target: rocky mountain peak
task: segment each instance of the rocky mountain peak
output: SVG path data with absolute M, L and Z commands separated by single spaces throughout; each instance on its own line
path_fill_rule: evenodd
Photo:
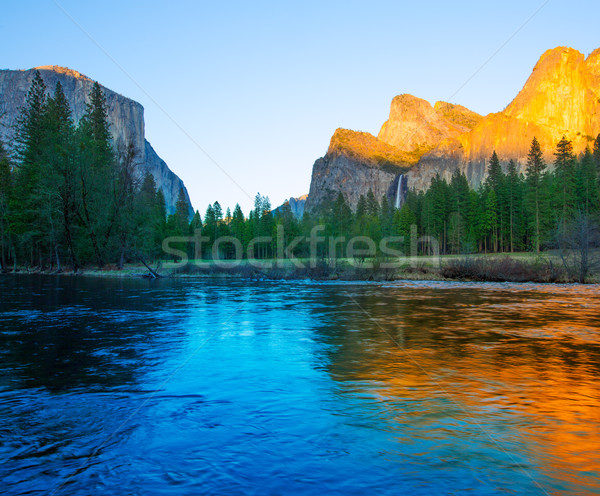
M 393 98 L 391 105 L 389 118 L 383 125 L 378 135 L 378 139 L 404 152 L 420 155 L 430 150 L 447 138 L 455 137 L 468 130 L 475 124 L 480 116 L 464 107 L 438 101 L 435 108 L 428 101 L 408 94 L 402 94 Z
M 441 101 L 437 101 L 434 106 L 434 109 L 445 118 L 454 124 L 463 128 L 465 131 L 473 128 L 483 117 L 479 114 L 461 105 Z
M 284 204 L 287 202 L 289 205 L 292 213 L 296 219 L 302 218 L 305 208 L 306 201 L 308 197 L 308 194 L 304 194 L 298 197 L 292 197 L 285 201 Z M 283 205 L 274 210 L 276 211 L 281 209 Z
M 598 48 L 593 51 L 589 55 L 586 60 L 586 65 L 588 70 L 591 75 L 596 76 L 600 76 L 600 48 Z
M 91 79 L 77 71 L 69 68 L 56 65 L 45 65 L 43 66 L 39 66 L 32 69 L 32 70 L 45 71 L 51 71 L 55 73 L 60 74 L 66 75 L 78 79 L 82 79 L 86 80 L 91 81 Z
M 384 166 L 388 165 L 404 167 L 417 161 L 418 157 L 404 152 L 397 147 L 392 146 L 377 138 L 369 133 L 339 128 L 333 133 L 327 153 L 327 156 L 331 157 L 343 155 L 371 166 Z
M 575 153 L 579 153 L 591 144 L 600 131 L 600 49 L 596 49 L 586 58 L 580 51 L 567 47 L 557 47 L 543 53 L 533 69 L 523 88 L 504 111 L 486 115 L 469 131 L 452 140 L 441 143 L 422 157 L 419 164 L 408 174 L 410 186 L 419 189 L 426 189 L 436 172 L 449 179 L 452 172 L 457 167 L 463 171 L 473 186 L 477 186 L 485 178 L 487 161 L 494 150 L 502 162 L 507 163 L 512 157 L 520 166 L 520 170 L 524 173 L 527 154 L 533 137 L 538 138 L 546 161 L 552 167 L 553 155 L 556 145 L 563 135 L 572 141 Z
M 597 93 L 600 88 L 600 78 L 596 75 L 598 54 L 588 57 L 588 62 L 582 53 L 574 49 L 566 47 L 558 47 L 545 52 L 540 58 L 523 88 L 504 111 L 506 115 L 549 127 L 559 133 L 579 132 L 590 135 L 597 134 L 597 123 L 590 118 L 600 107 Z

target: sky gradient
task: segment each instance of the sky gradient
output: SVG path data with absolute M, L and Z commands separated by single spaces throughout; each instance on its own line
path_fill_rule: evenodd
M 42 65 L 60 65 L 75 69 L 109 88 L 141 103 L 145 109 L 146 137 L 172 170 L 184 180 L 195 208 L 203 214 L 207 204 L 218 200 L 225 208 L 239 202 L 247 215 L 257 192 L 269 196 L 275 207 L 287 198 L 308 192 L 313 161 L 325 153 L 331 136 L 338 126 L 377 134 L 388 113 L 391 100 L 396 94 L 409 93 L 430 101 L 443 100 L 461 104 L 481 114 L 503 110 L 522 87 L 540 55 L 549 48 L 568 45 L 587 55 L 600 45 L 598 22 L 600 10 L 597 0 L 568 4 L 554 0 L 486 2 L 380 2 L 203 2 L 199 1 L 91 2 L 60 0 L 48 1 L 3 2 L 0 24 L 0 41 L 4 49 L 2 69 L 25 69 Z

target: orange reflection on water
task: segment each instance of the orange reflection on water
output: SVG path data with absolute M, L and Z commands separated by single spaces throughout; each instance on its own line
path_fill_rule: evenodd
M 401 423 L 423 424 L 446 416 L 457 422 L 473 425 L 501 450 L 509 453 L 517 447 L 536 461 L 536 469 L 561 482 L 598 489 L 600 472 L 600 300 L 595 287 L 572 286 L 558 289 L 552 286 L 491 287 L 421 287 L 389 287 L 389 297 L 363 298 L 356 302 L 372 317 L 367 323 L 355 312 L 338 324 L 354 329 L 360 326 L 359 332 L 348 332 L 338 351 L 334 352 L 331 371 L 336 378 L 383 400 L 387 414 L 392 407 L 396 420 Z M 430 429 L 442 428 L 440 423 L 431 422 Z M 556 487 L 554 493 L 569 492 Z

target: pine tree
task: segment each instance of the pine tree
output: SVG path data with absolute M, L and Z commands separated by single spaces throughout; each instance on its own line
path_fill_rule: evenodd
M 392 223 L 394 214 L 396 210 L 392 203 L 388 199 L 387 195 L 383 195 L 380 204 L 380 211 L 381 233 L 383 237 L 391 235 L 393 228 Z
M 165 234 L 164 228 L 165 224 L 164 197 L 161 191 L 157 191 L 155 180 L 151 173 L 146 172 L 134 200 L 136 216 L 136 223 L 135 240 L 136 250 L 146 258 L 151 257 L 155 259 L 160 255 L 162 240 Z
M 46 144 L 45 124 L 46 102 L 47 98 L 45 85 L 38 71 L 36 71 L 26 98 L 25 104 L 17 121 L 17 126 L 15 136 L 15 155 L 17 171 L 15 175 L 14 193 L 13 197 L 17 202 L 13 219 L 14 233 L 19 237 L 21 248 L 24 253 L 29 252 L 30 265 L 35 264 L 34 257 L 36 250 L 41 261 L 41 244 L 45 237 L 46 224 L 40 217 L 43 199 L 39 194 L 43 191 L 41 184 L 43 177 L 43 155 Z
M 431 217 L 430 221 L 431 229 L 430 236 L 434 236 L 438 241 L 442 253 L 447 253 L 447 240 L 448 218 L 449 217 L 448 208 L 450 189 L 448 183 L 437 174 L 432 179 L 430 188 L 425 195 L 430 198 L 431 206 Z
M 190 235 L 194 235 L 195 231 L 198 230 L 202 228 L 202 223 L 201 216 L 198 210 L 196 210 L 192 219 L 190 223 L 190 229 L 189 231 Z
M 242 245 L 242 247 L 245 251 L 247 244 L 245 233 L 245 218 L 241 208 L 239 204 L 236 204 L 232 215 L 231 226 L 231 232 L 233 237 L 239 240 Z
M 115 183 L 116 169 L 110 134 L 106 101 L 104 94 L 99 84 L 95 81 L 88 96 L 86 111 L 79 124 L 77 135 L 79 154 L 78 158 L 79 198 L 78 218 L 86 230 L 93 254 L 99 267 L 103 266 L 105 262 L 105 250 L 111 228 L 111 219 L 115 206 L 111 205 L 107 208 L 106 199 L 112 197 L 111 188 Z
M 11 216 L 11 212 L 10 208 L 12 192 L 12 173 L 9 159 L 6 153 L 2 142 L 0 140 L 0 270 L 6 271 L 11 247 L 10 224 Z
M 203 226 L 201 216 L 198 210 L 196 210 L 192 219 L 189 225 L 188 231 L 189 237 L 196 237 L 197 233 L 201 233 Z M 195 243 L 190 243 L 188 255 L 194 260 L 202 258 L 201 247 L 196 245 Z
M 555 169 L 554 173 L 556 188 L 556 197 L 561 213 L 560 215 L 564 223 L 574 211 L 575 193 L 575 166 L 576 162 L 571 141 L 567 140 L 563 134 L 562 139 L 558 142 L 555 153 Z
M 490 158 L 488 168 L 488 176 L 486 180 L 486 189 L 494 191 L 496 197 L 497 207 L 497 226 L 494 235 L 495 242 L 494 249 L 496 252 L 500 248 L 501 252 L 504 249 L 503 242 L 505 226 L 505 212 L 506 208 L 505 193 L 505 177 L 501 167 L 500 162 L 494 149 L 492 156 Z
M 577 203 L 578 209 L 588 215 L 598 210 L 599 194 L 597 172 L 593 155 L 588 146 L 586 149 L 577 167 L 576 175 Z
M 180 188 L 176 205 L 175 212 L 167 216 L 166 233 L 168 237 L 183 238 L 181 241 L 172 240 L 170 245 L 174 248 L 185 253 L 190 253 L 192 249 L 191 245 L 185 238 L 189 236 L 190 225 L 189 220 L 189 208 L 183 188 Z M 205 246 L 206 250 L 210 251 L 209 247 Z
M 351 209 L 347 203 L 344 195 L 340 191 L 333 206 L 332 217 L 332 223 L 333 227 L 332 232 L 332 236 L 342 236 L 346 235 L 351 231 L 353 218 Z
M 124 151 L 121 152 L 117 166 L 116 175 L 113 187 L 112 215 L 107 229 L 105 233 L 105 242 L 108 243 L 110 235 L 113 230 L 117 231 L 119 257 L 118 268 L 122 269 L 124 265 L 126 254 L 133 242 L 134 232 L 136 228 L 134 216 L 136 192 L 138 188 L 138 183 L 134 160 L 136 155 L 135 148 L 132 142 L 129 142 Z
M 50 237 L 55 259 L 59 270 L 60 266 L 59 243 L 64 238 L 73 270 L 78 271 L 78 260 L 75 247 L 76 213 L 77 206 L 76 201 L 77 189 L 74 136 L 75 130 L 71 114 L 71 110 L 60 83 L 56 82 L 54 96 L 48 99 L 45 113 L 44 124 L 46 142 L 43 154 L 43 174 L 44 178 L 41 185 L 45 197 L 43 213 L 42 217 L 47 221 L 50 228 Z
M 213 209 L 215 213 L 215 219 L 218 224 L 220 224 L 223 220 L 223 215 L 222 208 L 219 202 L 215 201 L 213 204 Z
M 155 199 L 155 203 L 153 219 L 155 219 L 158 239 L 161 241 L 165 237 L 167 232 L 166 229 L 167 213 L 165 196 L 161 188 L 157 188 Z
M 534 136 L 528 155 L 526 173 L 528 188 L 528 200 L 534 213 L 533 228 L 534 226 L 534 246 L 537 254 L 540 250 L 540 205 L 542 201 L 544 173 L 546 165 L 543 159 L 542 152 L 539 143 Z
M 517 169 L 517 163 L 512 159 L 509 161 L 506 180 L 506 190 L 508 214 L 509 238 L 509 244 L 510 252 L 514 252 L 515 246 L 515 238 L 517 230 L 517 218 L 522 209 L 518 207 L 521 205 L 520 196 L 521 196 L 520 179 Z
M 204 217 L 204 226 L 203 235 L 207 237 L 208 239 L 207 245 L 205 247 L 206 257 L 210 259 L 211 253 L 211 248 L 213 244 L 216 239 L 217 226 L 217 222 L 213 205 L 209 204 L 206 209 Z
M 459 252 L 465 240 L 465 221 L 468 215 L 467 211 L 468 207 L 469 185 L 465 175 L 457 168 L 453 173 L 450 184 L 449 209 L 450 216 L 449 231 L 449 235 L 451 250 L 455 253 Z
M 468 204 L 466 220 L 466 233 L 467 241 L 465 244 L 465 252 L 482 251 L 484 232 L 484 214 L 485 210 L 479 194 L 470 188 L 468 196 Z
M 270 234 L 269 220 L 266 215 L 270 212 L 270 204 L 267 197 L 264 197 L 258 192 L 255 197 L 254 208 L 249 217 L 248 229 L 252 233 L 248 235 L 248 239 L 265 236 Z M 266 249 L 263 243 L 259 245 L 255 245 L 255 251 L 254 256 L 260 258 L 265 258 Z M 268 233 L 264 234 L 266 229 L 268 229 Z
M 182 235 L 187 234 L 189 222 L 189 205 L 184 192 L 183 187 L 180 187 L 175 207 L 175 212 L 174 214 L 176 219 L 178 232 Z M 222 214 L 220 211 L 220 215 L 222 218 Z
M 357 219 L 358 218 L 362 218 L 366 216 L 367 214 L 367 206 L 366 199 L 364 195 L 360 195 L 357 203 L 356 212 L 355 211 Z
M 277 216 L 275 221 L 277 226 L 281 226 L 283 229 L 283 236 L 282 245 L 277 245 L 276 254 L 284 253 L 284 251 L 299 233 L 299 228 L 298 223 L 292 211 L 289 201 L 285 201 L 283 205 L 277 210 Z M 279 241 L 279 236 L 275 236 L 278 243 Z
M 352 230 L 353 222 L 353 216 L 351 208 L 349 206 L 343 193 L 339 192 L 329 211 L 327 217 L 327 228 L 325 234 L 335 238 L 349 235 Z M 344 248 L 343 244 L 336 244 L 334 253 L 329 254 L 332 256 L 341 257 L 345 256 Z
M 492 189 L 485 194 L 485 202 L 484 221 L 483 225 L 486 236 L 490 239 L 491 243 L 490 248 L 493 248 L 494 251 L 498 251 L 498 210 L 497 197 L 494 189 Z M 487 242 L 485 242 L 484 249 L 487 254 Z
M 259 221 L 260 225 L 259 230 L 261 236 L 272 236 L 275 225 L 273 216 L 271 210 L 271 204 L 268 196 L 264 196 L 262 202 L 262 214 Z M 266 243 L 261 244 L 260 246 L 262 254 L 261 258 L 267 258 L 273 254 L 273 244 L 275 237 L 273 237 L 273 241 L 270 245 Z
M 489 160 L 488 169 L 488 175 L 486 179 L 486 188 L 494 190 L 497 195 L 501 188 L 502 178 L 503 174 L 499 159 L 497 155 L 495 150 L 494 150 Z
M 402 246 L 402 251 L 405 256 L 410 256 L 411 236 L 411 226 L 416 224 L 416 216 L 405 201 L 400 210 L 394 209 L 395 210 L 393 222 L 395 234 L 403 237 Z
M 366 197 L 366 201 L 367 215 L 374 217 L 379 216 L 380 206 L 371 188 L 369 190 Z
M 44 146 L 44 116 L 47 98 L 46 91 L 46 86 L 38 70 L 35 70 L 32 82 L 26 98 L 25 105 L 21 110 L 20 116 L 17 120 L 17 126 L 15 138 L 15 146 L 17 165 L 21 168 L 38 163 L 41 157 Z
M 156 183 L 154 177 L 150 172 L 146 171 L 142 179 L 141 185 L 138 194 L 138 202 L 143 205 L 144 205 L 146 212 L 150 212 L 154 204 L 157 191 Z
M 93 166 L 97 169 L 108 169 L 114 160 L 112 145 L 111 143 L 112 139 L 108 118 L 108 110 L 105 96 L 100 84 L 95 81 L 88 96 L 88 102 L 86 106 L 86 112 L 82 118 L 80 125 L 88 135 L 89 140 L 86 144 L 92 148 L 92 152 Z

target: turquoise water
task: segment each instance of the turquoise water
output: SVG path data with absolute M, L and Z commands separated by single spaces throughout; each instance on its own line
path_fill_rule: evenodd
M 257 494 L 600 494 L 600 297 L 596 286 L 419 283 L 369 284 L 335 284 L 191 280 L 126 280 L 39 276 L 1 276 L 0 281 L 0 471 L 4 494 Z

